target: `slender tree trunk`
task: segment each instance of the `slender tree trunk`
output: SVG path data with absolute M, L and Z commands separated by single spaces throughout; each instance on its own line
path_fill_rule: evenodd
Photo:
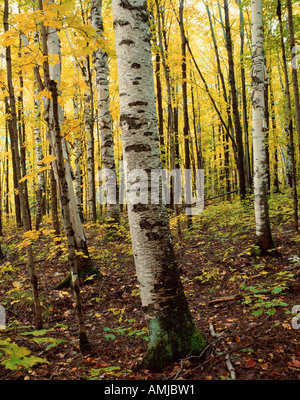
M 75 241 L 77 250 L 82 252 L 88 256 L 88 252 L 86 234 L 83 225 L 82 225 L 78 211 L 73 184 L 71 168 L 69 157 L 68 145 L 65 139 L 62 139 L 62 145 L 64 153 L 65 167 L 65 172 L 68 183 L 70 206 L 71 219 L 74 232 Z M 60 58 L 60 43 L 56 29 L 49 27 L 46 36 L 47 40 L 47 44 L 46 50 L 49 49 L 49 55 L 54 54 L 58 55 Z M 53 156 L 57 156 L 55 152 L 56 150 L 54 135 L 54 130 L 53 111 L 50 103 L 49 114 L 49 139 L 51 146 L 51 152 Z M 49 79 L 54 80 L 60 84 L 61 78 L 61 64 L 58 63 L 54 65 L 49 65 L 49 78 L 46 77 L 45 82 L 48 86 Z M 59 172 L 56 159 L 52 164 L 57 185 L 58 193 L 58 198 L 60 199 L 62 192 L 61 183 L 59 177 L 60 172 Z M 58 104 L 60 124 L 63 124 L 64 114 L 62 107 Z M 62 219 L 64 224 L 63 217 Z
M 272 85 L 272 80 L 270 79 L 269 87 L 270 91 L 270 101 L 271 119 L 271 123 L 273 135 L 276 143 L 277 141 L 277 126 L 276 119 L 275 106 L 275 102 L 273 90 Z M 278 170 L 279 164 L 277 143 L 275 144 L 274 153 L 274 165 L 273 170 L 274 168 L 273 184 L 275 189 L 275 193 L 280 193 L 279 181 Z
M 160 54 L 159 47 L 156 42 L 156 48 L 155 63 L 156 69 L 155 67 L 156 87 L 156 93 L 158 113 L 158 126 L 160 146 L 162 162 L 162 165 L 165 165 L 166 158 L 164 145 L 165 147 L 164 138 L 164 129 L 163 106 L 162 88 L 161 77 L 161 58 Z
M 150 38 L 147 10 L 147 2 L 143 0 L 133 4 L 128 0 L 112 0 L 120 93 L 120 103 L 121 113 L 120 120 L 123 138 L 123 153 L 127 168 L 127 180 L 128 210 L 134 257 L 140 287 L 143 310 L 148 323 L 149 337 L 149 345 L 147 354 L 142 364 L 146 369 L 159 370 L 174 360 L 194 351 L 201 353 L 205 345 L 204 336 L 196 328 L 189 310 L 182 286 L 171 240 L 169 225 L 166 208 L 161 204 L 153 204 L 130 201 L 130 194 L 135 191 L 136 177 L 135 173 L 138 169 L 140 188 L 148 190 L 148 178 L 147 171 L 161 168 L 157 128 L 157 121 Z
M 241 67 L 240 69 L 241 73 L 242 95 L 242 107 L 243 119 L 244 139 L 245 155 L 244 159 L 245 165 L 245 169 L 246 187 L 249 189 L 252 185 L 251 171 L 250 160 L 249 146 L 248 123 L 247 101 L 246 90 L 245 68 L 244 63 L 244 31 L 245 31 L 244 27 L 245 23 L 243 11 L 243 5 L 241 0 L 237 0 L 238 5 L 240 10 L 240 37 L 241 43 L 240 47 Z
M 233 54 L 231 34 L 228 5 L 228 0 L 224 0 L 225 25 L 226 35 L 226 45 L 228 57 L 229 80 L 231 91 L 232 108 L 234 125 L 235 131 L 235 136 L 237 148 L 238 162 L 238 169 L 240 189 L 240 194 L 241 198 L 244 198 L 246 194 L 245 171 L 244 168 L 244 155 L 242 135 L 242 130 L 241 126 L 239 113 L 237 93 L 235 80 L 235 76 Z
M 99 271 L 92 266 L 88 251 L 86 234 L 78 212 L 78 209 L 73 184 L 71 167 L 69 157 L 69 149 L 66 140 L 62 137 L 62 143 L 63 155 L 65 163 L 65 168 L 64 172 L 68 185 L 69 194 L 68 196 L 70 203 L 69 207 L 72 226 L 74 233 L 75 244 L 76 248 L 79 252 L 85 254 L 77 257 L 77 265 L 79 272 L 82 276 L 89 275 L 94 275 L 99 276 Z M 60 58 L 60 41 L 56 29 L 49 26 L 47 30 L 43 23 L 41 23 L 41 32 L 42 48 L 45 59 L 43 63 L 45 87 L 48 87 L 50 80 L 55 81 L 60 85 L 61 77 L 61 63 L 57 63 L 51 66 L 48 62 L 48 48 L 49 50 L 49 55 L 55 54 Z M 53 105 L 50 99 L 44 98 L 45 119 L 49 127 L 49 140 L 51 147 L 51 151 L 52 155 L 57 157 L 55 139 L 55 124 L 53 112 Z M 57 160 L 53 160 L 52 165 L 57 185 L 58 197 L 61 203 L 61 198 L 63 191 L 60 179 L 60 172 L 58 166 Z M 71 274 L 55 287 L 59 289 L 70 285 L 71 281 Z M 62 125 L 64 118 L 64 111 L 58 102 L 58 110 L 59 124 Z M 43 1 L 39 0 L 39 9 L 43 12 Z M 62 220 L 65 227 L 64 214 L 62 214 Z M 62 203 L 60 206 L 62 211 Z
M 76 92 L 73 98 L 74 118 L 79 123 L 78 129 L 74 136 L 74 152 L 75 174 L 75 191 L 76 201 L 80 218 L 83 223 L 84 220 L 83 214 L 82 199 L 82 173 L 81 169 L 82 159 L 82 131 L 80 128 L 80 123 L 81 125 L 79 111 L 78 95 Z
M 253 141 L 254 163 L 254 203 L 256 227 L 257 244 L 261 249 L 263 253 L 274 248 L 270 226 L 267 195 L 267 170 L 265 140 L 265 115 L 264 92 L 267 78 L 264 60 L 262 12 L 262 0 L 251 0 L 251 7 L 252 37 L 252 61 L 253 65 L 251 74 L 252 78 L 252 92 L 251 96 L 252 102 L 252 127 Z
M 95 180 L 95 160 L 94 139 L 93 102 L 93 95 L 91 77 L 89 57 L 86 57 L 81 68 L 83 77 L 86 84 L 84 95 L 84 113 L 85 131 L 87 136 L 86 140 L 87 144 L 87 169 L 88 191 L 88 199 L 89 219 L 94 222 L 95 222 L 97 218 L 96 213 L 96 203 Z
M 265 113 L 265 121 L 266 125 L 265 132 L 265 142 L 266 154 L 267 174 L 267 182 L 268 194 L 270 191 L 270 161 L 269 140 L 269 132 L 270 126 L 269 119 L 270 121 L 269 106 L 269 90 L 268 85 L 269 87 L 269 83 L 267 80 L 264 92 Z M 266 70 L 267 72 L 267 68 L 265 66 Z
M 55 230 L 55 234 L 58 238 L 60 234 L 60 227 L 58 215 L 58 207 L 57 196 L 58 198 L 57 191 L 57 187 L 54 172 L 52 167 L 51 165 L 50 174 L 50 182 L 51 202 L 51 213 L 53 229 Z M 50 149 L 51 151 L 51 147 L 50 145 Z
M 40 124 L 41 113 L 40 106 L 40 100 L 35 98 L 34 101 L 34 114 L 36 121 L 34 131 L 35 138 L 36 152 L 37 171 L 45 166 L 42 161 L 43 158 L 42 143 Z M 45 198 L 44 196 L 45 192 L 45 177 L 44 172 L 38 172 L 38 181 L 36 195 L 36 223 L 35 227 L 38 231 L 43 218 Z M 38 93 L 38 89 L 36 87 L 34 91 L 36 95 Z
M 116 175 L 114 152 L 112 129 L 112 120 L 110 111 L 109 90 L 109 78 L 108 55 L 98 45 L 94 52 L 94 61 L 96 69 L 96 82 L 98 101 L 98 114 L 101 138 L 102 166 L 104 170 L 107 170 Z M 114 223 L 120 223 L 120 211 L 118 203 L 118 197 L 117 188 L 113 181 L 107 177 L 105 177 L 107 190 L 107 217 Z M 97 34 L 99 39 L 103 38 L 102 2 L 102 0 L 92 0 L 91 13 L 91 22 L 93 27 L 97 30 Z
M 226 164 L 229 168 L 229 148 L 228 141 L 229 135 L 228 131 L 232 133 L 231 137 L 233 146 L 234 154 L 234 158 L 238 169 L 239 167 L 239 157 L 236 143 L 233 139 L 233 134 L 234 132 L 232 119 L 230 105 L 230 100 L 227 91 L 223 71 L 222 73 L 221 63 L 220 59 L 218 46 L 216 38 L 212 21 L 210 9 L 208 4 L 206 4 L 206 8 L 209 19 L 212 38 L 214 46 L 215 53 L 217 64 L 218 71 L 221 83 L 223 95 L 224 100 L 226 104 L 227 119 L 228 123 L 228 127 L 222 124 L 226 131 L 225 136 L 226 141 L 224 141 L 225 166 L 226 184 L 228 187 L 229 183 L 229 169 L 226 172 Z M 231 190 L 225 190 L 228 192 Z M 226 34 L 225 39 L 226 41 Z
M 15 165 L 16 179 L 17 177 L 20 204 L 22 215 L 24 232 L 30 231 L 31 229 L 30 209 L 26 206 L 28 205 L 25 198 L 25 190 L 24 181 L 20 181 L 22 177 L 21 172 L 21 162 L 18 144 L 18 137 L 17 114 L 14 90 L 12 79 L 12 71 L 11 50 L 10 46 L 6 46 L 6 59 L 7 83 L 10 101 L 11 123 L 10 136 L 11 144 L 14 149 Z M 36 329 L 42 329 L 42 312 L 39 299 L 38 284 L 35 268 L 33 254 L 32 246 L 30 243 L 26 248 L 28 263 L 28 269 L 30 282 L 32 290 L 35 310 L 35 321 Z M 3 21 L 4 23 L 4 31 L 8 33 L 9 29 L 8 17 L 9 15 L 9 5 L 8 0 L 5 0 L 4 7 Z
M 189 125 L 188 107 L 187 84 L 187 72 L 186 49 L 186 38 L 184 26 L 184 0 L 180 0 L 179 7 L 179 22 L 181 41 L 181 58 L 182 56 L 181 65 L 182 89 L 182 97 L 183 115 L 184 125 L 183 130 L 185 159 L 184 157 L 184 166 L 186 170 L 191 169 L 190 154 Z M 186 191 L 188 195 L 187 201 L 189 204 L 192 197 L 193 196 L 186 184 Z M 190 229 L 192 225 L 192 217 L 188 215 L 187 218 L 187 225 Z
M 295 106 L 296 116 L 296 125 L 298 140 L 299 156 L 300 154 L 300 105 L 299 88 L 297 70 L 296 68 L 292 68 L 292 72 L 293 86 Z M 295 50 L 295 36 L 294 32 L 293 13 L 292 4 L 291 0 L 287 0 L 288 20 L 289 31 L 290 41 L 290 46 L 292 57 Z
M 3 165 L 3 170 L 2 172 L 2 167 L 0 163 L 0 236 L 3 236 L 3 223 L 2 219 L 3 215 L 3 192 L 4 174 L 4 162 Z
M 23 79 L 22 72 L 20 69 L 19 73 L 20 91 L 18 98 L 18 131 L 20 147 L 20 151 L 21 173 L 23 179 L 27 174 L 26 169 L 26 137 L 25 126 L 24 115 L 23 92 Z M 30 211 L 29 202 L 29 198 L 27 180 L 24 181 L 25 198 L 26 208 Z M 31 227 L 31 213 L 29 212 L 30 225 Z M 21 43 L 21 38 L 20 41 Z
M 281 9 L 281 2 L 282 1 L 278 0 L 277 9 L 277 14 L 279 21 L 281 41 L 282 56 L 283 62 L 283 66 L 285 82 L 286 108 L 288 112 L 288 116 L 285 130 L 286 130 L 288 138 L 287 152 L 288 156 L 287 168 L 288 172 L 288 180 L 289 186 L 292 188 L 293 198 L 294 229 L 298 232 L 298 207 L 297 184 L 296 176 L 295 153 L 294 145 L 293 122 L 292 115 L 291 98 L 289 84 L 288 70 L 283 36 L 283 31 Z
M 176 167 L 176 149 L 179 154 L 178 147 L 178 140 L 176 140 L 176 112 L 173 108 L 172 101 L 172 94 L 173 94 L 171 85 L 170 80 L 170 74 L 169 67 L 167 63 L 166 56 L 163 45 L 163 37 L 161 19 L 161 13 L 158 1 L 155 1 L 157 13 L 158 39 L 161 57 L 167 89 L 168 118 L 168 130 L 170 141 L 170 168 L 172 172 Z M 174 206 L 174 210 L 176 219 L 176 223 L 177 237 L 179 242 L 182 242 L 182 233 L 180 221 L 179 216 L 180 214 L 178 204 L 175 204 L 174 199 L 174 180 L 172 177 L 170 182 L 171 188 L 171 207 Z M 179 160 L 179 155 L 177 158 L 177 163 Z
M 89 344 L 85 326 L 82 302 L 80 291 L 79 278 L 76 258 L 75 249 L 75 243 L 74 232 L 71 221 L 70 212 L 70 204 L 68 183 L 65 172 L 65 164 L 63 152 L 62 141 L 60 130 L 60 123 L 58 101 L 57 83 L 53 80 L 48 81 L 48 88 L 51 93 L 52 98 L 53 116 L 55 139 L 55 145 L 58 169 L 61 186 L 61 198 L 60 196 L 62 210 L 61 211 L 64 221 L 68 244 L 68 254 L 70 266 L 73 292 L 75 303 L 75 309 L 78 322 L 79 339 L 79 343 L 81 351 L 84 352 Z
M 9 149 L 8 142 L 9 130 L 8 123 L 6 120 L 5 127 L 5 136 L 6 134 L 5 143 L 6 159 L 6 184 L 5 203 L 5 210 L 7 222 L 9 221 L 10 210 L 9 209 L 9 187 L 10 189 L 9 182 L 9 158 L 8 153 Z M 6 108 L 5 111 L 6 113 Z
M 10 147 L 11 147 L 12 161 L 13 178 L 14 194 L 14 200 L 15 208 L 16 224 L 19 229 L 20 228 L 22 227 L 22 218 L 21 211 L 20 196 L 18 190 L 18 186 L 16 159 L 16 150 L 11 140 Z M 7 97 L 5 97 L 5 111 L 7 117 L 11 114 L 11 107 L 9 107 L 9 102 Z M 10 117 L 7 122 L 9 135 L 11 138 L 12 134 L 12 122 Z

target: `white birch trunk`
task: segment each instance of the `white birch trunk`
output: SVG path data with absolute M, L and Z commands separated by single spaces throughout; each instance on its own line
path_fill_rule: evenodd
M 94 60 L 96 71 L 96 82 L 98 105 L 98 115 L 101 139 L 101 152 L 103 169 L 107 169 L 115 173 L 115 165 L 113 141 L 112 130 L 112 122 L 110 110 L 109 91 L 109 78 L 108 55 L 101 48 L 97 47 L 94 52 Z M 119 206 L 116 201 L 114 187 L 109 186 L 111 183 L 109 179 L 106 181 L 107 189 L 107 216 L 115 222 L 119 222 L 120 216 Z M 102 39 L 103 26 L 101 10 L 102 8 L 102 0 L 92 0 L 91 11 L 91 24 L 97 31 L 98 37 Z
M 81 135 L 82 133 L 80 129 L 76 134 L 74 138 L 74 152 L 75 174 L 75 195 L 79 214 L 82 221 L 83 221 L 82 198 L 82 177 L 81 173 L 82 153 L 82 146 Z M 79 125 L 80 124 L 79 117 L 79 109 L 78 96 L 76 92 L 73 99 L 74 119 L 78 120 Z
M 84 93 L 84 117 L 85 129 L 87 148 L 87 171 L 88 191 L 88 195 L 89 217 L 91 221 L 96 221 L 96 207 L 95 184 L 94 145 L 94 140 L 92 108 L 92 99 L 90 87 L 89 74 L 88 70 L 89 66 L 87 57 L 82 64 L 81 69 L 84 80 L 86 85 Z
M 264 252 L 274 247 L 272 239 L 269 218 L 267 195 L 267 175 L 268 177 L 265 143 L 265 130 L 266 126 L 265 117 L 265 111 L 264 92 L 266 84 L 267 76 L 264 64 L 263 31 L 262 18 L 262 0 L 251 0 L 251 7 L 252 35 L 252 60 L 253 64 L 252 71 L 252 126 L 253 142 L 254 164 L 254 201 L 257 243 Z
M 86 234 L 80 218 L 73 185 L 71 167 L 70 163 L 68 145 L 65 139 L 62 139 L 63 154 L 65 162 L 65 168 L 66 178 L 68 185 L 70 208 L 70 215 L 76 244 L 76 248 L 87 251 Z M 54 55 L 58 55 L 61 61 L 60 52 L 60 42 L 56 28 L 48 27 L 48 48 L 49 56 Z M 61 80 L 61 64 L 60 62 L 50 66 L 50 79 L 56 81 L 59 87 Z M 49 137 L 54 156 L 56 155 L 55 150 L 54 121 L 53 123 L 53 111 L 50 105 L 50 125 L 52 125 L 50 132 L 50 137 Z M 57 184 L 59 200 L 61 198 L 62 192 L 56 160 L 53 163 L 53 168 Z M 64 113 L 62 107 L 58 104 L 59 122 L 62 127 L 64 118 Z
M 197 336 L 198 350 L 203 349 L 204 341 L 203 335 L 195 328 L 182 287 L 172 244 L 166 208 L 161 204 L 148 204 L 147 198 L 138 202 L 130 202 L 131 194 L 137 191 L 137 181 L 141 193 L 148 191 L 148 173 L 153 169 L 160 169 L 159 139 L 157 129 L 157 122 L 149 26 L 146 0 L 112 0 L 118 69 L 121 117 L 120 118 L 123 146 L 123 157 L 125 165 L 125 178 L 130 228 L 134 257 L 140 288 L 142 304 L 149 330 L 149 348 L 143 365 L 154 370 L 162 367 L 178 357 L 193 350 L 193 337 Z M 135 170 L 140 170 L 140 174 L 134 174 Z
M 43 157 L 42 144 L 40 124 L 41 112 L 41 104 L 40 100 L 35 98 L 34 101 L 34 114 L 36 122 L 34 130 L 35 141 L 36 151 L 36 157 L 38 177 L 37 189 L 36 200 L 36 230 L 38 230 L 42 221 L 44 209 L 44 201 L 45 185 L 44 172 L 38 172 L 44 166 L 42 162 Z M 35 88 L 34 92 L 36 96 L 39 89 Z

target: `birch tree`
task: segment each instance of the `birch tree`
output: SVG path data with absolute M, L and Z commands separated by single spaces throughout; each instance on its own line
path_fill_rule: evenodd
M 44 165 L 43 165 L 42 161 L 43 159 L 42 142 L 40 125 L 41 111 L 41 103 L 39 99 L 35 97 L 34 102 L 34 115 L 36 120 L 36 124 L 34 130 L 36 150 L 36 154 L 37 170 L 42 169 Z M 45 185 L 44 172 L 38 172 L 38 177 L 36 197 L 36 230 L 38 230 L 42 221 L 44 210 L 44 201 Z M 36 86 L 34 91 L 35 95 L 39 92 Z
M 123 156 L 126 167 L 126 188 L 130 228 L 135 264 L 140 287 L 142 305 L 149 329 L 149 347 L 142 364 L 146 369 L 159 370 L 175 359 L 193 352 L 200 354 L 206 345 L 204 335 L 195 327 L 182 286 L 171 239 L 167 211 L 163 204 L 130 201 L 131 195 L 135 190 L 138 179 L 141 192 L 148 189 L 148 180 L 147 171 L 160 168 L 160 157 L 152 61 L 149 26 L 146 0 L 112 0 L 119 82 L 120 104 L 120 123 L 122 132 Z M 140 171 L 138 176 L 134 175 L 135 170 Z
M 295 106 L 296 121 L 296 125 L 298 140 L 298 144 L 299 152 L 300 154 L 300 100 L 299 89 L 297 69 L 296 68 L 292 68 L 292 74 L 293 86 Z M 290 48 L 292 56 L 293 58 L 293 54 L 296 49 L 295 44 L 296 44 L 295 39 L 294 27 L 293 16 L 293 11 L 292 2 L 291 0 L 287 0 L 288 20 L 289 31 L 290 43 Z
M 242 129 L 240 119 L 238 103 L 238 98 L 237 94 L 235 72 L 234 68 L 233 49 L 232 41 L 231 36 L 231 30 L 229 17 L 228 0 L 224 0 L 225 25 L 226 37 L 226 46 L 228 57 L 229 81 L 230 86 L 231 90 L 231 95 L 233 119 L 235 131 L 235 136 L 237 148 L 237 163 L 239 180 L 240 188 L 239 187 L 241 198 L 244 198 L 246 194 L 245 169 L 244 166 L 244 153 L 242 135 Z
M 74 118 L 78 123 L 78 131 L 76 131 L 74 138 L 74 151 L 75 173 L 75 193 L 78 211 L 82 222 L 84 220 L 83 216 L 82 203 L 82 173 L 81 169 L 82 159 L 82 139 L 81 137 L 82 133 L 80 127 L 80 121 L 78 96 L 77 89 L 73 97 Z
M 83 274 L 99 274 L 97 270 L 92 266 L 88 253 L 87 240 L 85 230 L 81 221 L 78 209 L 73 185 L 68 144 L 64 138 L 62 138 L 62 147 L 65 169 L 64 174 L 67 182 L 70 216 L 74 237 L 76 249 L 87 257 L 77 257 L 79 271 Z M 46 27 L 41 22 L 41 31 L 42 49 L 44 58 L 43 67 L 45 84 L 41 83 L 41 77 L 36 73 L 37 78 L 40 83 L 41 89 L 49 86 L 50 80 L 57 82 L 59 88 L 61 80 L 61 62 L 50 64 L 48 62 L 48 56 L 52 55 L 57 56 L 61 61 L 60 46 L 60 41 L 56 28 L 49 26 L 46 31 Z M 48 137 L 51 147 L 51 154 L 57 158 L 56 150 L 55 124 L 53 110 L 53 105 L 48 98 L 43 98 L 45 114 L 45 118 L 48 123 L 49 131 Z M 57 186 L 58 196 L 62 210 L 62 205 L 61 201 L 63 192 L 62 183 L 60 179 L 61 172 L 56 158 L 52 164 Z M 64 112 L 61 105 L 58 103 L 58 111 L 59 125 L 62 126 L 64 121 Z M 57 289 L 70 285 L 71 281 L 71 274 L 56 286 Z M 61 215 L 66 233 L 68 223 L 64 220 L 65 214 Z M 39 9 L 43 12 L 43 1 L 39 0 Z
M 15 98 L 15 93 L 13 83 L 12 68 L 11 47 L 7 45 L 5 50 L 6 56 L 6 62 L 7 82 L 10 104 L 10 135 L 11 145 L 13 150 L 12 154 L 15 159 L 15 170 L 18 188 L 23 225 L 23 229 L 25 233 L 32 230 L 31 224 L 30 213 L 28 206 L 28 202 L 25 197 L 26 195 L 25 187 L 21 172 L 21 162 L 19 150 L 17 118 L 17 110 Z M 42 311 L 39 296 L 38 283 L 35 266 L 32 246 L 30 242 L 26 247 L 28 271 L 33 295 L 33 300 L 35 309 L 36 329 L 42 329 Z M 9 24 L 8 20 L 9 14 L 9 4 L 8 0 L 5 0 L 3 17 L 4 31 L 9 32 Z
M 268 176 L 266 155 L 265 142 L 265 130 L 266 126 L 265 117 L 265 111 L 264 92 L 267 79 L 267 73 L 264 64 L 264 49 L 262 15 L 262 0 L 251 0 L 251 7 L 252 37 L 252 92 L 251 96 L 252 102 L 252 126 L 254 162 L 254 203 L 256 227 L 257 244 L 261 249 L 263 253 L 274 248 L 270 226 L 267 196 L 267 182 Z
M 108 56 L 106 52 L 102 50 L 98 43 L 96 44 L 96 48 L 94 52 L 94 62 L 96 70 L 96 83 L 98 107 L 98 116 L 101 139 L 101 153 L 103 170 L 106 169 L 115 173 L 115 164 L 112 130 L 112 120 L 110 111 L 109 90 L 109 81 L 108 77 L 109 72 L 108 61 Z M 120 212 L 115 193 L 115 188 L 111 186 L 111 181 L 106 176 L 107 194 L 107 217 L 113 222 L 119 222 L 120 218 Z M 92 0 L 91 11 L 91 24 L 96 30 L 98 40 L 103 38 L 102 6 L 102 0 Z

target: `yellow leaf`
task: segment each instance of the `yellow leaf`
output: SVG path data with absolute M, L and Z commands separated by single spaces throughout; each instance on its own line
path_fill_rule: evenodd
M 54 161 L 54 159 L 55 161 L 57 157 L 50 154 L 50 155 L 45 156 L 43 159 L 38 162 L 38 165 L 45 163 L 50 163 Z

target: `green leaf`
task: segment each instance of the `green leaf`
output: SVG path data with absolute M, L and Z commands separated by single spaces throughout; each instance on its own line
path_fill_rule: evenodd
M 279 293 L 284 289 L 281 287 L 275 287 L 272 291 L 273 294 L 275 294 Z
M 15 370 L 21 366 L 25 367 L 29 367 L 34 365 L 38 363 L 47 363 L 49 362 L 45 359 L 29 355 L 31 354 L 30 350 L 25 347 L 20 347 L 15 343 L 11 343 L 10 339 L 5 341 L 0 341 L 1 350 L 5 352 L 6 357 L 1 363 L 6 368 L 11 370 Z
M 257 310 L 252 312 L 254 313 L 251 313 L 255 316 L 258 316 L 262 314 L 263 312 L 263 310 L 261 309 Z
M 115 335 L 111 334 L 106 334 L 105 337 L 107 340 L 109 339 L 113 340 L 117 337 Z
M 24 336 L 28 335 L 32 335 L 36 337 L 45 335 L 47 333 L 54 330 L 55 329 L 51 328 L 49 329 L 44 329 L 28 332 L 24 332 L 19 334 L 21 335 L 25 335 Z

